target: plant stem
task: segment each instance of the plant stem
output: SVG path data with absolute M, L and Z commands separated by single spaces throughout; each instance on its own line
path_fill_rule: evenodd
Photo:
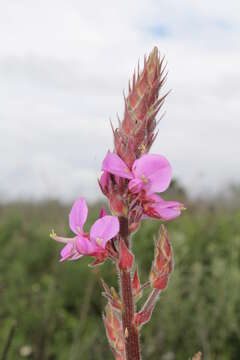
M 122 312 L 122 322 L 123 330 L 125 341 L 125 348 L 126 360 L 140 360 L 140 348 L 139 341 L 138 330 L 134 323 L 134 318 L 135 312 L 132 288 L 131 273 L 126 270 L 120 270 L 121 297 L 123 309 Z M 120 236 L 125 242 L 125 243 L 129 249 L 130 243 L 130 239 L 128 225 L 128 219 L 121 217 L 119 218 L 120 226 Z

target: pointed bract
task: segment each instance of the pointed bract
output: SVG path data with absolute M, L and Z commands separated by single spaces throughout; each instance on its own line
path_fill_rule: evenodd
M 141 285 L 138 273 L 138 267 L 135 268 L 137 269 L 135 269 L 132 281 L 133 294 L 137 301 L 142 296 Z
M 107 215 L 108 215 L 106 210 L 102 207 L 99 214 L 99 218 L 101 218 Z
M 137 327 L 140 327 L 150 321 L 154 307 L 154 303 L 153 305 L 148 308 L 148 309 L 138 312 L 135 316 L 135 323 Z
M 131 252 L 126 245 L 124 240 L 121 237 L 120 242 L 120 253 L 119 268 L 123 270 L 127 270 L 129 271 L 132 267 L 133 262 L 134 258 L 133 254 Z
M 165 226 L 161 225 L 159 234 L 159 238 L 155 244 L 155 257 L 149 279 L 151 284 L 152 288 L 162 290 L 166 288 L 168 283 L 169 277 L 173 269 L 173 254 L 171 245 L 169 241 L 167 232 Z

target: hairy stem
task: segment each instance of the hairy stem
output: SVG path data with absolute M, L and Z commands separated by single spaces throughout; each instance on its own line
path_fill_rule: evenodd
M 122 313 L 122 321 L 123 331 L 125 339 L 125 348 L 126 360 L 140 360 L 140 350 L 139 341 L 138 330 L 134 323 L 134 318 L 135 312 L 133 296 L 132 290 L 131 273 L 125 270 L 120 270 L 120 274 L 121 294 L 123 308 Z M 120 236 L 125 242 L 125 243 L 129 249 L 130 241 L 128 225 L 128 219 L 121 217 L 119 218 L 120 224 Z

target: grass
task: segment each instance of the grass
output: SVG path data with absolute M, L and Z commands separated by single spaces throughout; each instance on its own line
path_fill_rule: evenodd
M 82 259 L 76 262 L 58 263 L 60 246 L 49 238 L 49 232 L 53 226 L 58 234 L 70 234 L 67 223 L 70 206 L 65 206 L 57 202 L 50 201 L 37 204 L 25 203 L 8 204 L 0 206 L 0 244 L 1 248 L 0 265 L 0 355 L 6 345 L 12 328 L 17 324 L 8 354 L 8 360 L 22 358 L 40 360 L 75 360 L 80 359 L 91 360 L 113 359 L 107 344 L 101 316 L 105 301 L 101 294 L 100 280 L 102 276 L 110 285 L 118 286 L 117 278 L 114 268 L 110 262 L 94 269 L 88 268 L 89 259 Z M 175 269 L 167 289 L 162 295 L 151 322 L 144 327 L 141 333 L 143 359 L 182 360 L 200 350 L 204 353 L 204 359 L 218 360 L 229 359 L 236 360 L 240 358 L 240 294 L 239 290 L 240 278 L 240 213 L 239 206 L 229 206 L 219 200 L 208 202 L 198 201 L 190 202 L 186 199 L 188 210 L 177 220 L 167 225 L 175 254 Z M 158 232 L 159 221 L 149 221 L 142 224 L 140 232 L 134 236 L 134 250 L 139 261 L 141 281 L 146 281 L 150 269 L 153 253 L 153 236 Z M 90 223 L 96 218 L 100 205 L 98 204 L 90 210 Z

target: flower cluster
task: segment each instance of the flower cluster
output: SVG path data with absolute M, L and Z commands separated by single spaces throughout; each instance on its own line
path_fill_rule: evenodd
M 119 216 L 129 216 L 132 230 L 136 230 L 139 225 L 141 220 L 148 217 L 157 218 L 163 220 L 170 220 L 179 216 L 184 205 L 175 201 L 166 201 L 156 194 L 165 191 L 169 186 L 171 179 L 171 167 L 167 159 L 161 155 L 151 154 L 142 155 L 139 159 L 135 160 L 131 168 L 115 153 L 108 152 L 103 162 L 102 167 L 103 173 L 99 183 L 103 191 L 115 204 L 119 201 L 118 208 L 112 209 L 115 214 Z M 89 235 L 82 230 L 87 218 L 88 210 L 86 202 L 83 198 L 79 198 L 74 203 L 69 216 L 69 226 L 76 236 L 72 238 L 61 237 L 52 232 L 51 237 L 55 240 L 66 244 L 61 252 L 61 261 L 68 260 L 76 260 L 85 255 L 98 257 L 101 256 L 107 257 L 106 246 L 108 242 L 116 237 L 119 231 L 119 222 L 117 217 L 107 215 L 104 209 L 101 211 L 100 218 L 92 225 Z M 124 184 L 124 192 L 121 197 L 121 191 L 116 195 L 116 188 L 120 189 L 120 184 Z M 110 185 L 114 182 L 115 186 Z
M 138 220 L 145 217 L 151 217 L 163 220 L 171 220 L 179 216 L 182 210 L 184 209 L 183 204 L 175 201 L 165 201 L 158 195 L 155 193 L 161 193 L 167 189 L 171 180 L 171 167 L 167 159 L 161 155 L 151 154 L 142 155 L 139 159 L 135 160 L 131 168 L 115 153 L 108 152 L 103 162 L 102 168 L 103 174 L 100 180 L 100 184 L 103 191 L 110 199 L 110 206 L 111 204 L 111 200 L 115 200 L 116 186 L 120 188 L 121 180 L 125 179 L 127 182 L 127 186 L 125 186 L 125 193 L 123 193 L 121 198 L 119 197 L 120 191 L 118 191 L 118 205 L 116 210 L 113 202 L 113 210 L 119 215 L 125 215 L 127 204 L 127 200 L 137 199 L 137 203 L 141 210 L 141 215 Z M 114 175 L 114 179 L 110 180 L 110 174 Z M 115 191 L 114 188 L 113 183 L 115 183 Z M 119 205 L 122 201 L 122 206 Z

